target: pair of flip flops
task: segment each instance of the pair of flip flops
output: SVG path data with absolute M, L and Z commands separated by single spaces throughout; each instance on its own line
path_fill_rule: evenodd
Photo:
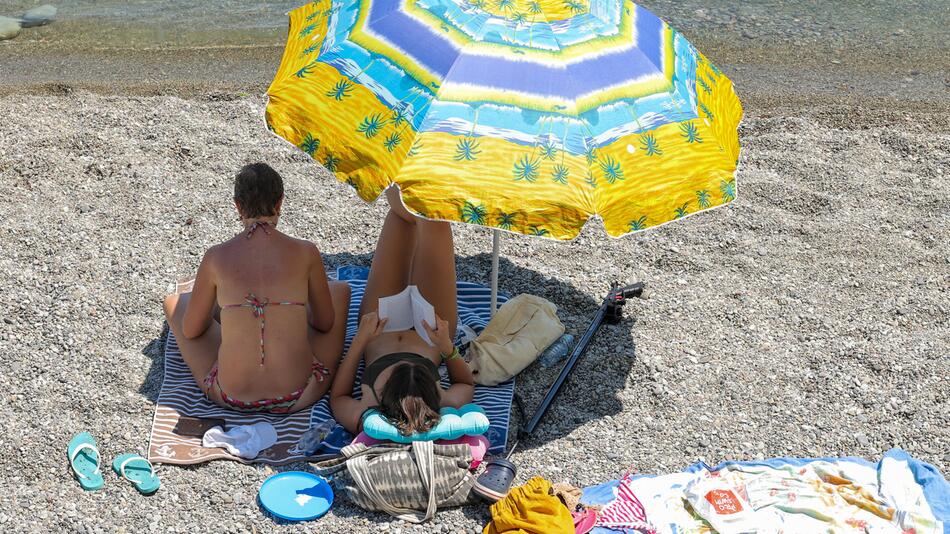
M 99 490 L 105 484 L 100 468 L 100 454 L 94 437 L 87 432 L 82 432 L 73 437 L 69 443 L 67 449 L 68 460 L 75 477 L 83 489 L 87 491 Z M 128 453 L 120 455 L 113 460 L 112 467 L 116 474 L 132 483 L 139 492 L 146 495 L 156 492 L 160 486 L 160 481 L 151 463 L 140 455 Z

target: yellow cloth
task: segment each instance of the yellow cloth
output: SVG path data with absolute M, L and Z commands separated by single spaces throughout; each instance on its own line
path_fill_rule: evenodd
M 574 534 L 575 531 L 571 514 L 557 496 L 551 494 L 552 484 L 544 478 L 534 477 L 525 484 L 511 490 L 507 497 L 491 506 L 492 521 L 483 529 L 483 534 Z

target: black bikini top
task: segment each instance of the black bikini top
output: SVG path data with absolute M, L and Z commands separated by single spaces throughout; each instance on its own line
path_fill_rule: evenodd
M 386 369 L 397 363 L 407 361 L 420 361 L 424 362 L 424 368 L 429 371 L 434 381 L 439 381 L 440 377 L 437 366 L 429 359 L 418 354 L 406 352 L 399 352 L 385 355 L 377 359 L 366 367 L 362 376 L 362 383 L 369 386 L 379 404 L 379 399 L 376 393 L 375 387 L 375 383 L 379 375 Z

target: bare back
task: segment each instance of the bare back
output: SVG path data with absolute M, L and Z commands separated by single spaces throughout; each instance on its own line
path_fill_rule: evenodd
M 308 337 L 308 303 L 312 305 L 316 315 L 333 314 L 332 310 L 317 309 L 329 305 L 329 299 L 314 301 L 314 295 L 327 291 L 325 273 L 316 247 L 311 243 L 289 237 L 272 228 L 259 229 L 249 237 L 243 233 L 211 249 L 207 256 L 216 292 L 216 303 L 220 307 L 221 343 L 218 355 L 218 379 L 222 387 L 233 397 L 245 399 L 269 398 L 283 395 L 300 387 L 310 372 L 314 357 Z M 323 279 L 323 288 L 311 288 L 313 279 Z

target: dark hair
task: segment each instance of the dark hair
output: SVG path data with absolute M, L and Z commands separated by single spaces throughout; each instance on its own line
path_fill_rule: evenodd
M 440 385 L 437 377 L 433 376 L 432 371 L 424 366 L 424 362 L 415 362 L 409 361 L 396 366 L 382 389 L 379 408 L 382 414 L 404 435 L 427 432 L 437 425 L 440 418 Z
M 234 199 L 239 205 L 242 217 L 247 218 L 266 217 L 275 215 L 277 205 L 284 195 L 284 191 L 282 178 L 275 170 L 265 163 L 256 163 L 244 166 L 236 176 L 234 188 Z

